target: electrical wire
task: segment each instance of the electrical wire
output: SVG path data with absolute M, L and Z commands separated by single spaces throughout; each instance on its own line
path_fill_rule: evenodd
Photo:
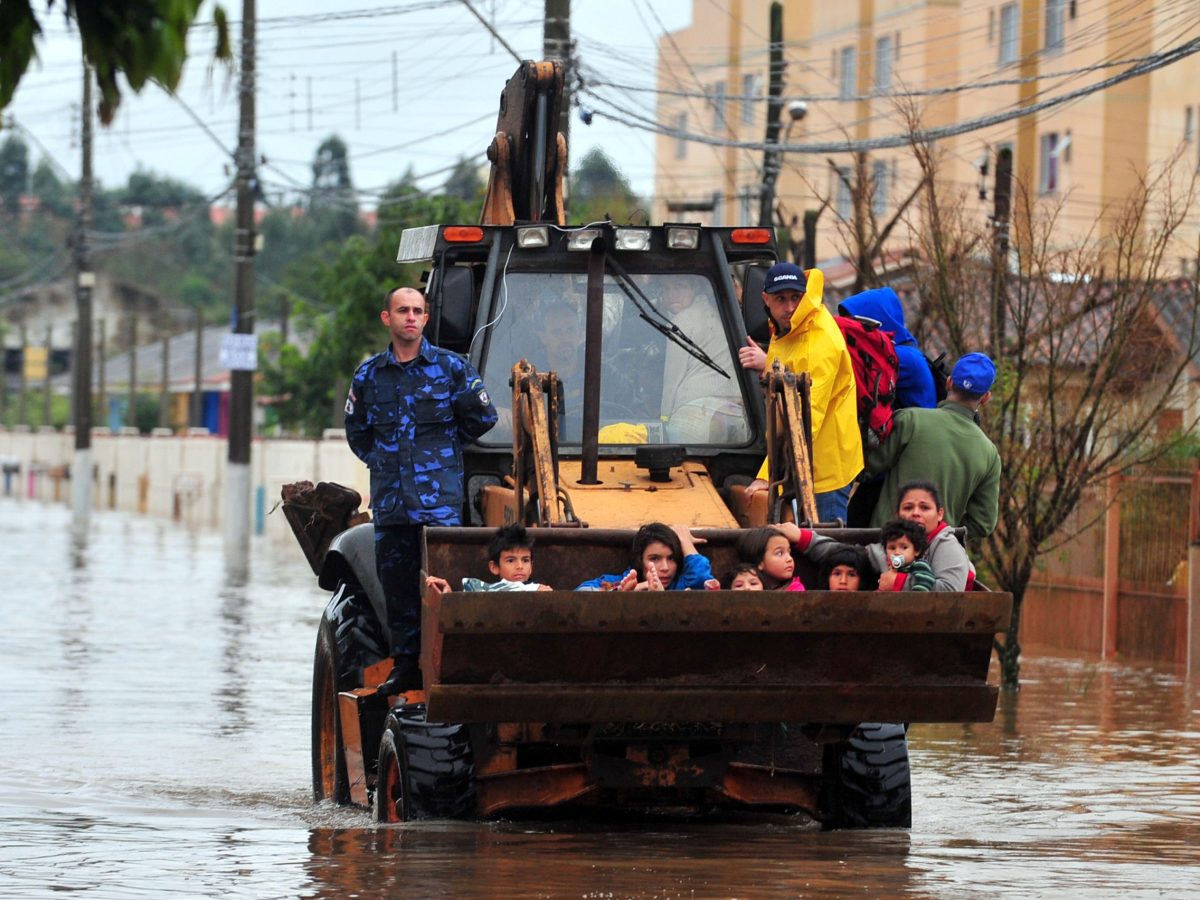
M 779 144 L 712 137 L 665 126 L 657 122 L 652 123 L 614 111 L 594 110 L 595 114 L 634 128 L 674 138 L 712 146 L 759 150 L 772 149 L 787 153 L 838 153 L 867 151 L 905 146 L 918 142 L 928 142 L 982 129 L 1054 108 L 1172 64 L 1200 51 L 1200 37 L 1150 57 L 1146 61 L 1091 85 L 1034 103 L 995 114 L 968 119 L 950 125 L 918 130 L 914 132 L 866 139 L 796 144 Z M 584 92 L 595 101 L 608 104 L 607 99 L 585 88 Z

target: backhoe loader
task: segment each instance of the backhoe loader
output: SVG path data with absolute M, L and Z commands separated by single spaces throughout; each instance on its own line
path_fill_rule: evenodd
M 911 801 L 906 735 L 909 722 L 990 722 L 998 691 L 987 679 L 993 636 L 1009 624 L 1011 597 L 1001 593 L 576 592 L 572 588 L 598 573 L 626 570 L 635 528 L 652 520 L 689 525 L 718 573 L 732 565 L 739 529 L 791 518 L 847 542 L 869 543 L 878 533 L 814 521 L 807 373 L 747 371 L 738 366 L 737 348 L 767 335 L 760 285 L 777 252 L 772 230 L 679 223 L 623 225 L 608 221 L 565 225 L 561 186 L 566 142 L 551 130 L 561 99 L 561 65 L 526 62 L 506 85 L 489 157 L 493 166 L 481 225 L 433 225 L 404 232 L 397 259 L 428 262 L 429 340 L 469 356 L 497 400 L 501 423 L 465 452 L 466 494 L 462 527 L 424 529 L 422 570 L 457 582 L 464 576 L 488 578 L 485 549 L 497 526 L 517 522 L 535 528 L 535 575 L 551 592 L 426 593 L 422 614 L 422 690 L 387 696 L 377 689 L 391 670 L 384 598 L 374 570 L 372 533 L 351 490 L 307 483 L 286 488 L 284 508 L 323 587 L 333 592 L 318 629 L 313 686 L 313 777 L 315 798 L 370 807 L 378 821 L 488 816 L 548 808 L 709 810 L 721 807 L 806 813 L 827 828 L 909 826 Z M 773 484 L 748 504 L 742 490 L 769 453 Z M 800 559 L 797 572 L 810 584 L 815 573 Z

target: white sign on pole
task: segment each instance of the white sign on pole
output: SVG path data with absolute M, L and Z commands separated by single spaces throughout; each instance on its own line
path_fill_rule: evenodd
M 226 333 L 222 336 L 220 348 L 219 360 L 222 367 L 232 370 L 255 371 L 257 367 L 257 334 Z

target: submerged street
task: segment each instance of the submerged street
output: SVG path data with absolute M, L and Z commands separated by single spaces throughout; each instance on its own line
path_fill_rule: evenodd
M 226 578 L 220 534 L 121 513 L 95 512 L 88 542 L 73 544 L 67 507 L 0 498 L 0 566 L 6 595 L 0 603 L 0 680 L 6 723 L 0 734 L 0 896 L 37 897 L 82 890 L 95 897 L 160 897 L 167 894 L 245 897 L 336 897 L 362 895 L 734 897 L 849 894 L 934 896 L 1065 895 L 1179 896 L 1193 891 L 1200 869 L 1195 833 L 1200 816 L 1200 691 L 1172 672 L 1060 659 L 1026 657 L 1021 692 L 1002 696 L 994 724 L 968 726 L 914 726 L 909 735 L 913 777 L 913 828 L 907 831 L 821 833 L 800 820 L 783 817 L 445 823 L 376 828 L 365 812 L 311 803 L 309 717 L 312 650 L 325 597 L 295 544 L 256 539 L 247 578 Z

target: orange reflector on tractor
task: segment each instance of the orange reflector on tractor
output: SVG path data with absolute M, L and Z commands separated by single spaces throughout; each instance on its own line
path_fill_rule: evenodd
M 443 232 L 443 236 L 447 241 L 454 242 L 478 242 L 483 239 L 484 233 L 482 228 L 474 226 L 447 226 Z
M 770 242 L 771 238 L 771 230 L 766 228 L 737 228 L 732 231 L 731 236 L 731 242 L 738 244 L 765 244 Z

